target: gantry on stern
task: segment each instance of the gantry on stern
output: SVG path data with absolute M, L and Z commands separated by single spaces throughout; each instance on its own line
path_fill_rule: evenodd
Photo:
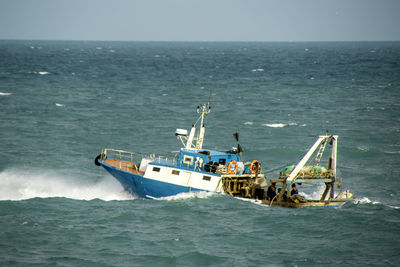
M 345 202 L 353 200 L 353 194 L 347 190 L 339 194 L 335 198 L 335 187 L 340 188 L 341 179 L 337 177 L 337 149 L 338 135 L 322 135 L 318 139 L 297 165 L 289 166 L 282 170 L 279 178 L 270 180 L 270 186 L 274 186 L 281 185 L 280 190 L 276 195 L 271 194 L 262 202 L 269 205 L 298 208 L 308 206 L 336 206 L 344 204 Z M 297 185 L 308 184 L 324 184 L 325 188 L 319 199 L 307 199 L 302 195 L 295 191 L 295 195 L 292 190 Z M 321 165 L 321 161 L 324 153 L 329 144 L 331 153 L 327 160 L 326 167 Z

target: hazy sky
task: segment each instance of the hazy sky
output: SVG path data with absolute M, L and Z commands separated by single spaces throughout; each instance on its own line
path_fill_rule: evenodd
M 0 39 L 92 40 L 180 41 L 353 41 L 400 40 L 400 0 L 0 0 Z

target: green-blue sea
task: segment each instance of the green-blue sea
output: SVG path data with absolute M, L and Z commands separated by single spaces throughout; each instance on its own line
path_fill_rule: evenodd
M 0 45 L 0 266 L 400 266 L 400 42 L 257 43 L 247 42 L 110 42 L 1 40 Z M 158 199 L 140 199 L 125 193 L 117 181 L 103 169 L 94 165 L 94 158 L 106 147 L 148 154 L 168 155 L 182 147 L 174 135 L 176 128 L 189 129 L 196 118 L 196 106 L 210 101 L 212 108 L 206 123 L 205 148 L 227 151 L 237 144 L 232 134 L 239 131 L 244 160 L 259 159 L 269 179 L 277 178 L 280 168 L 304 155 L 322 133 L 338 134 L 338 176 L 342 178 L 342 188 L 353 192 L 356 200 L 339 207 L 291 209 L 267 206 L 222 195 L 203 192 Z

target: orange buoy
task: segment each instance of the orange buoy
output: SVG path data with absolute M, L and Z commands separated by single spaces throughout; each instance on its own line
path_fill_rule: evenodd
M 250 170 L 251 174 L 255 174 L 257 172 L 261 170 L 261 163 L 259 161 L 255 160 L 253 160 L 250 166 Z
M 228 173 L 230 174 L 234 174 L 236 173 L 238 169 L 238 165 L 237 161 L 234 160 L 230 162 L 228 166 Z M 232 165 L 236 166 L 234 168 L 234 170 L 232 170 Z

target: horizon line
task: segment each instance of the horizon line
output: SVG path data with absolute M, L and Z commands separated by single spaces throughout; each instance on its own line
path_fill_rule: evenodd
M 26 39 L 22 38 L 0 38 L 0 41 L 61 41 L 84 42 L 156 42 L 160 42 L 193 43 L 336 43 L 340 43 L 338 42 L 345 43 L 359 43 L 366 42 L 364 43 L 381 42 L 400 42 L 400 40 L 245 40 L 185 40 L 112 40 L 90 39 L 50 39 L 30 38 Z

